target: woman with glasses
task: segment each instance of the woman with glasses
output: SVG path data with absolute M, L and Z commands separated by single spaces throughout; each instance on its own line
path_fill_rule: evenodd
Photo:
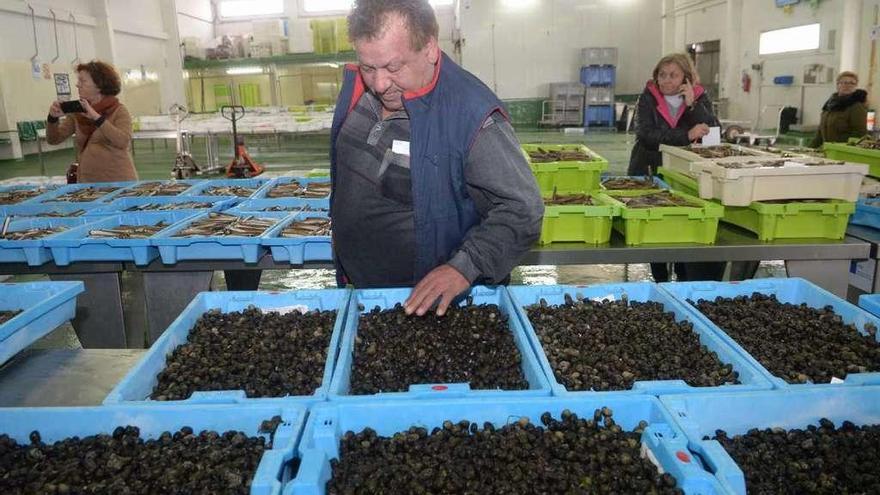
M 861 89 L 857 89 L 858 77 L 854 72 L 844 71 L 837 76 L 837 91 L 824 103 L 819 127 L 811 146 L 818 149 L 824 142 L 847 142 L 849 138 L 858 138 L 864 136 L 867 132 L 867 92 Z

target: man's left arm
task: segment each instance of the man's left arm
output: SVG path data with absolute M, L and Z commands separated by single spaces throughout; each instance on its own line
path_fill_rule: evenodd
M 439 297 L 438 314 L 443 314 L 451 300 L 479 278 L 493 284 L 503 281 L 525 253 L 533 246 L 540 236 L 544 207 L 536 181 L 521 150 L 513 128 L 499 113 L 488 118 L 479 133 L 468 155 L 464 173 L 468 192 L 474 201 L 482 220 L 468 232 L 459 249 L 448 262 L 429 273 L 416 287 L 406 306 L 409 313 L 424 314 Z

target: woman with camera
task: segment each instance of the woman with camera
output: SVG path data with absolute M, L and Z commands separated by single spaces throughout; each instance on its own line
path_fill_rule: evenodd
M 99 60 L 76 66 L 77 86 L 80 100 L 68 102 L 54 101 L 50 107 L 47 123 L 47 141 L 51 144 L 59 144 L 74 134 L 78 168 L 75 163 L 68 172 L 68 182 L 93 183 L 137 180 L 137 175 L 130 152 L 132 129 L 132 119 L 128 110 L 116 97 L 121 90 L 121 79 L 113 67 Z

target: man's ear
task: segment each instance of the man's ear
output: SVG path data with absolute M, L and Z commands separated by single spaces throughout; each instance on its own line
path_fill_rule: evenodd
M 435 65 L 439 61 L 440 55 L 440 50 L 439 45 L 437 41 L 434 37 L 430 37 L 426 43 L 425 47 L 423 48 L 423 52 L 428 61 L 431 65 Z

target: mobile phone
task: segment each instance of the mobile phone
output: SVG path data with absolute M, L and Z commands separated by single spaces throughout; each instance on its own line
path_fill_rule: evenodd
M 60 103 L 61 110 L 66 114 L 73 113 L 84 113 L 85 109 L 84 108 L 79 100 L 74 100 L 70 101 L 66 101 Z

